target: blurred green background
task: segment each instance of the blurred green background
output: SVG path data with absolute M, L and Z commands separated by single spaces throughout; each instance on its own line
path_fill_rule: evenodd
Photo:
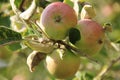
M 18 44 L 14 44 L 6 46 L 0 46 L 0 80 L 55 80 L 55 78 L 49 74 L 44 65 L 44 61 L 43 61 L 37 66 L 35 71 L 31 73 L 26 63 L 26 59 L 28 55 L 32 52 L 31 49 L 27 48 L 21 50 L 21 46 L 20 43 L 16 43 Z M 105 23 L 111 23 L 113 31 L 107 34 L 111 41 L 116 42 L 114 41 L 120 40 L 120 0 L 85 0 L 83 1 L 90 2 L 94 7 L 97 15 L 94 19 L 102 25 Z M 109 64 L 110 60 L 115 59 L 119 56 L 120 56 L 120 51 L 118 52 L 114 50 L 109 47 L 106 49 L 104 46 L 103 48 L 99 54 L 97 54 L 94 58 L 100 63 L 96 63 L 84 58 L 82 58 L 81 65 L 79 71 L 78 71 L 73 79 L 68 79 L 71 80 L 91 80 L 98 74 L 101 69 L 105 64 Z M 9 0 L 0 0 L 0 26 L 5 26 L 10 28 L 11 27 L 11 23 L 10 18 L 14 14 L 11 7 Z M 104 80 L 120 80 L 120 61 L 116 63 L 106 75 Z M 49 1 L 51 0 L 46 1 L 44 0 L 40 0 L 40 6 L 45 7 L 46 2 L 47 4 L 51 3 Z M 15 3 L 18 4 L 17 6 L 19 6 L 20 5 L 18 3 L 22 1 L 23 0 L 17 0 L 15 1 L 19 1 Z M 84 0 L 80 0 L 82 1 Z

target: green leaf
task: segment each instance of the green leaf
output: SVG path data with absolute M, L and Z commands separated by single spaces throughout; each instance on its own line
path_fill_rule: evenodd
M 14 43 L 18 42 L 22 40 L 22 38 L 21 34 L 10 29 L 6 27 L 2 26 L 0 26 L 0 45 L 2 45 Z
M 15 2 L 14 2 L 17 7 L 18 9 L 21 4 L 22 0 L 15 0 Z
M 12 51 L 14 51 L 22 48 L 23 47 L 19 44 L 21 43 L 13 43 L 15 44 L 11 44 L 7 46 L 9 50 L 10 49 Z
M 49 0 L 40 0 L 39 2 L 39 6 L 43 8 L 44 8 L 49 4 L 52 2 Z
M 63 2 L 67 4 L 73 8 L 74 4 L 71 0 L 64 0 Z
M 115 42 L 118 43 L 120 44 L 120 39 L 119 39 Z
M 91 72 L 92 73 L 86 72 L 85 76 L 86 80 L 92 80 L 94 76 L 95 75 Z
M 82 4 L 78 3 L 79 10 L 79 14 L 80 13 L 83 7 Z
M 0 80 L 8 80 L 6 77 L 0 74 Z
M 75 42 L 81 39 L 80 31 L 79 30 L 75 28 L 71 28 L 69 32 L 69 39 L 72 44 L 73 44 L 77 43 Z

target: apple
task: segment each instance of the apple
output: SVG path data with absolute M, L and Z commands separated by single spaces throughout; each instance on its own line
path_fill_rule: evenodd
M 104 43 L 105 38 L 105 34 L 104 30 L 100 24 L 95 21 L 94 21 L 90 19 L 82 19 L 84 20 L 79 20 L 78 23 L 78 30 L 79 30 L 81 35 L 81 39 L 76 42 L 75 45 L 77 47 L 82 51 L 86 53 L 88 55 L 94 55 L 94 54 L 99 52 L 101 49 Z
M 68 50 L 62 51 L 64 50 L 59 49 L 55 49 L 57 50 L 54 50 L 52 54 L 48 54 L 48 56 L 46 58 L 46 67 L 50 74 L 51 74 L 55 77 L 59 79 L 64 79 L 69 78 L 74 76 L 74 75 L 77 71 L 80 65 L 80 57 L 75 55 L 71 52 Z
M 43 11 L 41 15 L 40 22 L 40 27 L 44 32 L 45 33 L 47 34 L 50 39 L 58 40 L 62 40 L 67 36 L 69 29 L 76 26 L 77 24 L 77 17 L 75 12 L 73 8 L 66 4 L 61 2 L 54 2 L 50 4 L 43 10 Z

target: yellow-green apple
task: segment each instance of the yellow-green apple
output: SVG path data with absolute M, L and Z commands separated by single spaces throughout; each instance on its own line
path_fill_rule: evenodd
M 75 27 L 77 24 L 77 17 L 73 8 L 66 4 L 61 2 L 54 2 L 50 4 L 43 10 L 43 11 L 41 15 L 40 22 L 40 26 L 43 31 L 49 36 L 49 38 L 57 40 L 61 40 L 65 38 L 66 37 L 68 32 L 70 28 Z
M 88 55 L 92 55 L 99 52 L 101 49 L 103 45 L 105 36 L 104 30 L 100 24 L 95 21 L 94 21 L 90 19 L 82 19 L 84 20 L 79 20 L 78 23 L 78 28 L 80 32 L 81 36 L 81 39 L 76 42 L 75 45 L 77 47 L 81 50 Z
M 77 71 L 80 65 L 80 57 L 75 55 L 73 54 L 75 53 L 73 53 L 68 50 L 62 51 L 64 50 L 59 49 L 55 49 L 57 50 L 54 50 L 52 54 L 49 54 L 46 58 L 46 67 L 50 74 L 51 74 L 55 77 L 59 79 L 63 79 L 68 78 L 74 76 L 74 75 Z

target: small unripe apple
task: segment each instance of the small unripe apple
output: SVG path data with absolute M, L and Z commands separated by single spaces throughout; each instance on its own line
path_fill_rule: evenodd
M 40 26 L 45 33 L 49 36 L 49 38 L 57 40 L 61 40 L 65 38 L 66 37 L 68 32 L 70 28 L 75 27 L 77 23 L 77 17 L 73 8 L 72 8 L 68 5 L 64 3 L 60 2 L 54 2 L 50 4 L 43 10 L 43 11 L 41 15 L 40 22 Z
M 81 39 L 75 43 L 75 47 L 76 46 L 81 50 L 88 55 L 92 55 L 99 52 L 103 45 L 105 36 L 104 30 L 100 24 L 95 21 L 94 21 L 90 19 L 82 19 L 84 20 L 79 20 L 78 23 L 78 28 L 80 32 L 81 36 Z
M 74 76 L 74 75 L 77 71 L 80 65 L 80 57 L 75 55 L 71 52 L 67 50 L 63 51 L 59 49 L 58 49 L 54 51 L 53 52 L 53 53 L 47 56 L 46 59 L 46 68 L 48 69 L 49 73 L 53 75 L 54 76 L 59 79 L 63 79 L 68 78 Z

